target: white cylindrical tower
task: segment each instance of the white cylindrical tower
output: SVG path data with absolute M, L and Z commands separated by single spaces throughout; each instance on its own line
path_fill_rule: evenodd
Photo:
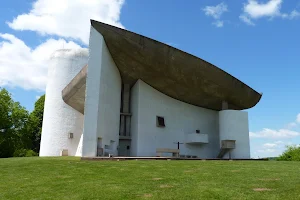
M 250 157 L 249 133 L 248 120 L 248 113 L 244 111 L 230 110 L 224 110 L 219 112 L 219 129 L 220 147 L 221 145 L 221 141 L 224 140 L 235 140 L 235 149 L 233 149 L 231 153 L 231 157 L 235 159 L 249 159 Z M 224 158 L 228 158 L 228 154 L 224 156 Z
M 67 150 L 69 156 L 75 156 L 83 129 L 83 115 L 65 103 L 62 98 L 62 91 L 67 85 L 79 72 L 88 62 L 88 49 L 77 49 L 75 50 L 65 49 L 54 51 L 50 59 L 48 71 L 48 80 L 46 90 L 46 97 L 45 101 L 40 150 L 40 156 L 59 156 L 62 150 Z M 73 138 L 69 138 L 69 133 L 73 133 Z

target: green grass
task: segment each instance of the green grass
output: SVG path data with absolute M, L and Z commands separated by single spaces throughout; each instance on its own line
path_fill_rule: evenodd
M 20 158 L 0 159 L 0 199 L 102 199 L 106 200 L 111 199 L 229 199 L 300 199 L 300 162 L 232 161 L 111 161 L 81 161 L 77 158 L 72 157 L 44 158 L 33 157 L 31 158 Z M 269 190 L 259 191 L 254 191 L 255 188 L 263 188 Z

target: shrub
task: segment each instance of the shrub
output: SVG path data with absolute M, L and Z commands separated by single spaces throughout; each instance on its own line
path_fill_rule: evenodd
M 27 157 L 38 156 L 38 153 L 34 152 L 33 150 L 23 149 L 19 149 L 14 152 L 14 157 Z
M 277 160 L 282 161 L 300 161 L 300 146 L 298 145 L 290 145 L 292 146 L 287 146 L 287 149 L 282 153 L 283 154 L 279 156 Z
M 29 157 L 38 156 L 38 153 L 34 152 L 36 151 L 31 150 L 27 150 L 25 157 Z

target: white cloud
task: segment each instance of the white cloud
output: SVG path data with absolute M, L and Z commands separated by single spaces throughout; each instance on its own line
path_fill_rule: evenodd
M 284 142 L 282 141 L 278 141 L 274 142 L 276 144 L 281 145 L 279 144 L 284 144 Z
M 297 126 L 297 123 L 293 122 L 292 122 L 288 124 L 287 127 L 289 129 L 291 129 Z
M 251 146 L 252 152 L 252 156 L 257 157 L 271 157 L 280 155 L 285 149 L 285 145 L 290 145 L 294 144 L 290 141 L 287 141 L 287 139 L 293 139 L 293 141 L 297 141 L 300 135 L 300 132 L 292 130 L 293 128 L 297 127 L 300 123 L 300 112 L 296 117 L 295 121 L 288 124 L 285 128 L 277 130 L 274 130 L 266 128 L 260 131 L 256 132 L 250 132 L 249 134 L 251 139 L 252 147 Z M 262 145 L 257 146 L 257 142 L 255 142 L 258 137 L 260 141 L 263 140 L 268 140 L 268 142 Z M 280 138 L 284 140 L 274 140 Z
M 257 152 L 262 153 L 272 153 L 276 151 L 276 149 L 271 149 L 273 148 L 269 149 L 268 148 L 266 149 L 261 149 L 257 150 Z
M 90 19 L 101 21 L 119 27 L 124 28 L 120 21 L 121 10 L 124 0 L 39 0 L 35 0 L 30 11 L 17 16 L 11 21 L 6 23 L 13 29 L 19 31 L 28 30 L 37 32 L 45 36 L 53 35 L 65 38 L 56 40 L 50 39 L 34 48 L 28 46 L 21 40 L 10 34 L 0 34 L 0 86 L 8 86 L 12 87 L 17 86 L 26 89 L 44 90 L 47 78 L 47 60 L 55 50 L 63 48 L 82 48 L 72 41 L 67 42 L 66 40 L 77 40 L 87 44 L 89 39 Z
M 216 20 L 216 21 L 212 23 L 217 27 L 223 27 L 224 23 L 222 20 L 220 20 L 221 17 L 224 12 L 228 12 L 228 8 L 226 4 L 222 2 L 222 3 L 219 4 L 215 6 L 206 6 L 203 10 L 205 14 L 206 15 L 212 17 Z
M 296 122 L 300 124 L 300 113 L 299 113 L 296 118 Z
M 36 96 L 37 97 L 35 97 L 37 101 L 41 96 Z
M 295 18 L 300 17 L 300 12 L 299 12 L 295 10 L 293 10 L 289 16 L 290 19 L 294 19 Z
M 242 15 L 238 17 L 240 18 L 240 19 L 247 24 L 250 25 L 254 26 L 255 25 L 250 18 L 244 15 Z
M 296 117 L 295 121 L 288 124 L 287 127 L 288 129 L 292 129 L 296 127 L 300 124 L 300 112 Z
M 15 30 L 28 30 L 37 32 L 44 35 L 56 35 L 61 37 L 77 39 L 82 41 L 83 43 L 88 44 L 89 35 L 90 19 L 96 20 L 116 26 L 124 28 L 120 21 L 120 16 L 121 10 L 124 0 L 52 0 L 38 0 L 33 3 L 32 9 L 28 12 L 17 16 L 12 22 L 8 22 L 8 25 Z
M 282 0 L 269 0 L 268 2 L 264 3 L 260 3 L 255 0 L 248 0 L 248 3 L 244 5 L 244 12 L 250 16 L 252 18 L 258 18 L 267 16 L 270 17 L 278 15 L 280 15 L 280 10 L 282 2 Z
M 220 19 L 220 18 L 223 13 L 228 11 L 227 5 L 225 3 L 221 3 L 215 6 L 206 6 L 203 10 L 205 13 L 205 15 L 210 16 L 216 19 Z
M 300 12 L 299 12 L 295 10 L 293 10 L 290 14 L 286 13 L 281 13 L 281 15 L 278 15 L 284 19 L 287 19 L 292 20 L 297 18 L 300 17 Z
M 223 27 L 224 23 L 223 21 L 219 20 L 215 22 L 212 23 L 217 27 L 219 28 Z
M 250 132 L 249 134 L 251 138 L 284 138 L 293 138 L 299 136 L 300 134 L 299 132 L 294 131 L 286 129 L 284 129 L 274 130 L 265 128 L 261 131 L 255 132 Z
M 283 13 L 281 12 L 281 8 L 283 1 L 284 0 L 269 0 L 266 2 L 260 3 L 259 1 L 255 0 L 248 0 L 248 2 L 244 5 L 243 9 L 243 13 L 239 16 L 240 20 L 244 22 L 249 25 L 254 25 L 254 24 L 253 20 L 265 17 L 269 18 L 280 17 L 284 19 L 292 19 L 296 18 L 300 16 L 300 14 L 298 11 L 294 10 L 292 12 L 288 13 Z
M 44 90 L 46 85 L 47 77 L 47 61 L 50 56 L 54 51 L 63 47 L 66 48 L 82 48 L 72 41 L 68 42 L 62 39 L 57 40 L 53 39 L 49 39 L 35 48 L 31 48 L 28 46 L 21 40 L 10 34 L 0 34 L 0 86 L 10 86 L 12 87 L 17 86 L 21 87 L 25 89 L 29 89 Z
M 274 148 L 278 146 L 278 144 L 274 143 L 267 143 L 263 144 L 263 147 L 268 148 Z
M 253 152 L 252 156 L 255 157 L 275 157 L 279 155 L 283 152 L 285 148 L 285 144 L 289 142 L 277 141 L 270 141 L 272 142 L 262 144 L 262 145 L 257 146 L 255 145 L 252 147 L 250 148 L 254 151 Z

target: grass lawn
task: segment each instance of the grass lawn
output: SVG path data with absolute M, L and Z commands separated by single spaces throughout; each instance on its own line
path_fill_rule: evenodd
M 143 161 L 82 161 L 78 158 L 70 157 L 44 158 L 33 157 L 31 158 L 18 158 L 0 159 L 0 199 L 54 199 L 58 200 L 63 199 L 135 199 L 300 199 L 300 162 L 254 161 Z

